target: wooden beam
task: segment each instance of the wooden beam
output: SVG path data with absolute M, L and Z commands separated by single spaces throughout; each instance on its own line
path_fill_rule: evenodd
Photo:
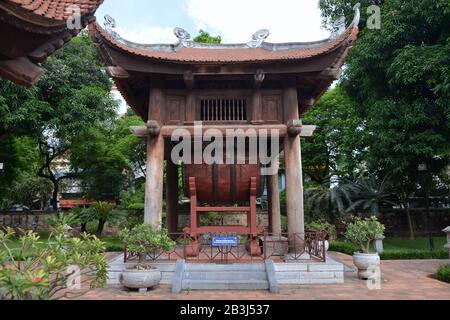
M 195 79 L 193 73 L 190 71 L 185 71 L 183 74 L 183 78 L 186 86 L 188 90 L 190 90 L 194 89 L 195 85 Z
M 131 77 L 130 73 L 121 67 L 113 66 L 109 66 L 105 68 L 107 73 L 111 78 L 118 79 L 128 79 Z
M 259 89 L 264 81 L 265 79 L 265 74 L 263 70 L 259 69 L 258 69 L 254 77 L 254 89 Z
M 25 57 L 21 57 L 16 59 L 10 60 L 0 60 L 0 76 L 4 77 L 16 83 L 29 87 L 33 86 L 41 77 L 41 76 L 47 71 L 36 64 L 30 61 L 30 59 Z
M 201 135 L 203 136 L 207 130 L 214 129 L 218 129 L 225 137 L 228 130 L 235 130 L 233 131 L 244 130 L 245 133 L 237 132 L 237 137 L 248 136 L 255 136 L 254 133 L 245 132 L 247 129 L 254 129 L 256 133 L 256 136 L 259 136 L 259 130 L 267 130 L 268 134 L 275 134 L 277 129 L 281 139 L 287 134 L 287 125 L 262 125 L 253 126 L 247 125 L 203 125 Z M 197 133 L 194 126 L 188 125 L 190 126 L 163 126 L 161 129 L 161 133 L 164 138 L 170 138 L 176 130 L 180 129 L 188 131 L 191 136 L 196 137 Z M 146 138 L 149 134 L 149 130 L 147 126 L 133 126 L 129 128 L 135 137 Z M 309 137 L 313 136 L 316 126 L 307 125 L 303 125 L 300 135 L 302 137 Z
M 259 136 L 261 130 L 267 130 L 267 135 L 273 135 L 277 134 L 281 137 L 285 136 L 287 132 L 287 128 L 286 125 L 260 125 L 256 126 L 248 125 L 202 125 L 201 131 L 194 126 L 163 126 L 161 129 L 161 134 L 165 137 L 171 137 L 175 131 L 180 129 L 185 130 L 193 137 L 201 135 L 202 137 L 206 131 L 213 129 L 218 130 L 225 136 L 248 137 L 252 137 Z M 228 130 L 231 130 L 230 134 L 227 133 Z M 137 132 L 141 132 L 138 129 Z

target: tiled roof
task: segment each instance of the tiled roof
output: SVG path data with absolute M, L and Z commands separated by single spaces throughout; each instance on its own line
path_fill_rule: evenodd
M 307 59 L 331 52 L 345 45 L 351 45 L 357 38 L 358 32 L 358 28 L 354 26 L 349 27 L 345 32 L 336 39 L 327 41 L 320 45 L 299 47 L 298 44 L 292 48 L 280 50 L 268 50 L 264 48 L 192 48 L 186 47 L 175 51 L 159 50 L 155 50 L 147 48 L 143 45 L 138 45 L 134 44 L 130 45 L 114 37 L 97 23 L 89 25 L 90 32 L 94 39 L 96 34 L 100 36 L 106 43 L 130 54 L 151 59 L 160 61 L 184 63 L 249 63 L 300 60 Z
M 22 8 L 35 14 L 43 17 L 48 19 L 60 21 L 65 20 L 71 16 L 72 12 L 69 8 L 74 5 L 79 6 L 81 15 L 83 15 L 94 11 L 102 4 L 104 0 L 4 0 L 12 4 L 18 5 Z

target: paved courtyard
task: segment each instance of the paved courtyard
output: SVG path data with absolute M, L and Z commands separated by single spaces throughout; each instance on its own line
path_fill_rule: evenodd
M 381 290 L 369 290 L 365 281 L 358 280 L 355 272 L 345 272 L 345 284 L 329 285 L 308 285 L 286 288 L 282 288 L 280 294 L 273 294 L 263 291 L 238 292 L 228 291 L 222 292 L 198 291 L 184 292 L 180 294 L 173 294 L 169 286 L 161 286 L 145 294 L 128 291 L 120 287 L 113 287 L 91 290 L 82 296 L 70 297 L 68 299 L 81 300 L 244 300 L 369 300 L 450 300 L 450 285 L 434 279 L 433 275 L 439 266 L 448 263 L 448 260 L 413 260 L 405 261 L 382 261 L 382 277 Z M 335 258 L 348 266 L 353 267 L 351 256 L 339 253 L 330 253 Z

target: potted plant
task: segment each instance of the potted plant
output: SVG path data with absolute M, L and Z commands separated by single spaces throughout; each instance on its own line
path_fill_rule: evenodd
M 333 225 L 327 222 L 322 220 L 312 222 L 306 224 L 306 230 L 310 232 L 320 232 L 324 234 L 325 236 L 325 250 L 328 251 L 329 247 L 329 240 L 335 239 L 336 237 L 336 227 Z
M 124 229 L 119 235 L 126 245 L 129 251 L 138 255 L 138 262 L 134 265 L 125 269 L 120 276 L 120 282 L 124 287 L 132 289 L 139 289 L 140 292 L 145 292 L 150 288 L 159 285 L 162 276 L 160 271 L 155 267 L 151 266 L 146 263 L 146 257 L 149 255 L 157 255 L 161 250 L 166 251 L 172 250 L 176 243 L 172 241 L 169 236 L 167 230 L 161 229 L 155 229 L 151 226 L 146 224 L 136 225 L 132 230 Z
M 379 254 L 372 250 L 373 246 L 372 245 L 375 240 L 383 234 L 385 229 L 384 225 L 379 222 L 375 216 L 364 219 L 358 217 L 354 218 L 353 222 L 349 224 L 345 233 L 345 238 L 356 245 L 362 250 L 353 254 L 353 261 L 358 270 L 358 277 L 361 279 L 369 279 L 371 275 L 369 268 L 378 267 L 380 264 L 380 259 Z

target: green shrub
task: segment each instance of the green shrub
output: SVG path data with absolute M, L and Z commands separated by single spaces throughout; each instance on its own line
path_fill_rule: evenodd
M 417 249 L 418 250 L 410 249 L 400 249 L 392 250 L 386 249 L 380 256 L 382 260 L 410 260 L 433 259 L 446 259 L 448 256 L 448 252 L 444 250 L 437 251 L 433 252 L 425 250 Z M 351 243 L 342 241 L 334 241 L 330 243 L 330 251 L 340 252 L 346 254 L 351 255 L 358 250 L 357 246 Z
M 450 283 L 450 265 L 446 265 L 440 267 L 437 272 L 437 279 L 445 282 Z
M 438 259 L 446 259 L 448 256 L 448 252 L 442 251 L 436 251 L 434 252 L 422 250 L 397 250 L 393 251 L 385 250 L 380 256 L 382 260 L 415 260 Z
M 363 219 L 358 217 L 354 218 L 352 223 L 349 224 L 345 233 L 345 238 L 352 243 L 358 246 L 362 253 L 371 253 L 372 245 L 373 241 L 378 237 L 383 235 L 385 228 L 378 220 L 375 216 L 371 216 L 373 217 Z
M 176 243 L 170 239 L 167 230 L 163 229 L 155 229 L 151 226 L 146 224 L 142 224 L 137 226 L 130 230 L 128 229 L 121 230 L 120 237 L 127 246 L 129 251 L 137 253 L 139 257 L 139 262 L 137 268 L 141 267 L 145 268 L 144 264 L 147 255 L 157 253 L 161 250 L 168 251 L 175 247 Z
M 357 250 L 358 252 L 358 247 L 353 244 L 346 242 L 339 241 L 335 241 L 330 243 L 330 247 L 329 249 L 330 251 L 334 251 L 344 253 L 349 255 L 353 255 Z
M 13 246 L 16 235 L 15 231 L 9 228 L 4 231 L 0 230 L 0 299 L 25 300 L 33 300 L 52 299 L 61 291 L 67 289 L 69 280 L 74 274 L 76 266 L 80 271 L 79 275 L 92 280 L 91 287 L 101 287 L 106 284 L 107 274 L 107 264 L 106 257 L 102 254 L 104 250 L 103 243 L 94 236 L 82 234 L 80 238 L 71 238 L 67 233 L 65 224 L 56 225 L 47 242 L 40 242 L 38 235 L 30 231 L 25 233 L 19 237 L 19 247 L 14 250 Z
M 335 226 L 327 222 L 322 220 L 318 220 L 310 223 L 307 223 L 305 226 L 306 230 L 310 231 L 319 232 L 324 232 L 329 239 L 336 239 L 337 234 Z

